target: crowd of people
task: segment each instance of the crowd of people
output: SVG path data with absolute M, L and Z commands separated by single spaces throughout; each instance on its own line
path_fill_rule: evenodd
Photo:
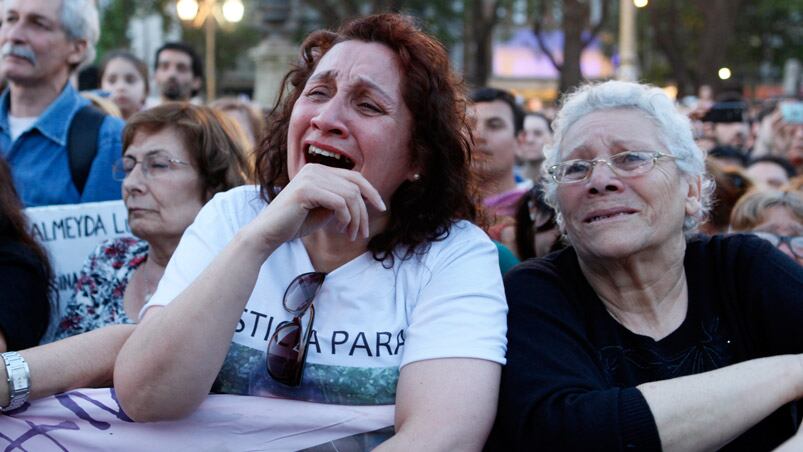
M 358 18 L 333 31 L 316 31 L 306 38 L 270 113 L 240 99 L 224 98 L 205 105 L 196 100 L 204 81 L 202 60 L 190 45 L 168 42 L 156 52 L 153 77 L 160 101 L 150 103 L 149 66 L 126 49 L 107 53 L 99 65 L 97 86 L 75 87 L 77 72 L 93 61 L 100 30 L 94 0 L 4 0 L 0 20 L 0 75 L 7 85 L 0 101 L 0 361 L 0 409 L 8 416 L 25 416 L 24 404 L 81 387 L 113 387 L 127 418 L 139 422 L 172 421 L 194 413 L 210 393 L 256 396 L 293 402 L 311 414 L 324 405 L 394 407 L 394 418 L 355 448 L 386 450 L 793 450 L 803 447 L 798 401 L 803 395 L 803 338 L 794 332 L 803 317 L 803 102 L 792 98 L 752 105 L 731 93 L 700 97 L 694 106 L 672 101 L 663 91 L 644 84 L 614 81 L 587 84 L 561 98 L 556 110 L 526 111 L 514 94 L 491 86 L 469 90 L 452 68 L 445 48 L 404 15 L 384 14 Z M 53 319 L 53 258 L 29 231 L 24 208 L 123 199 L 132 235 L 104 241 L 87 257 L 65 309 L 56 316 L 56 341 L 40 343 Z

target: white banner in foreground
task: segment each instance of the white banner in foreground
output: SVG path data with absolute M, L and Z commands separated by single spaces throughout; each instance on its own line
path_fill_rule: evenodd
M 47 206 L 24 209 L 29 220 L 32 234 L 48 251 L 54 271 L 56 288 L 59 296 L 57 309 L 53 312 L 51 326 L 43 342 L 47 342 L 53 332 L 53 320 L 61 319 L 61 314 L 72 295 L 75 282 L 86 259 L 102 240 L 130 234 L 127 218 L 127 211 L 122 201 L 103 202 L 67 205 Z
M 62 451 L 111 450 L 116 452 L 131 451 L 286 451 L 307 449 L 314 452 L 370 450 L 393 434 L 394 406 L 352 406 L 317 404 L 284 399 L 228 395 L 210 395 L 192 415 L 180 421 L 148 423 L 134 423 L 122 411 L 111 388 L 83 389 L 38 400 L 0 417 L 0 447 L 5 450 Z

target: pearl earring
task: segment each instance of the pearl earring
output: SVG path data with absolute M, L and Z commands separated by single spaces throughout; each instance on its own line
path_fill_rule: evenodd
M 412 177 L 412 179 L 414 182 L 420 180 L 421 177 L 419 173 L 415 173 Z

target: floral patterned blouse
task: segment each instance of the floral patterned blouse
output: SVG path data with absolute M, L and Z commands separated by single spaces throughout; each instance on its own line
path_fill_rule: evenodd
M 124 294 L 127 285 L 135 270 L 146 261 L 149 248 L 147 242 L 133 237 L 119 237 L 101 242 L 86 261 L 76 282 L 74 292 L 59 323 L 55 338 L 62 339 L 113 324 L 135 323 L 126 314 L 123 307 Z

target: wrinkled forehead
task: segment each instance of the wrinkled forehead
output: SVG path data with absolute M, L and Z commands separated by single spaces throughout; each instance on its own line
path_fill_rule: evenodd
M 339 84 L 363 84 L 374 85 L 386 92 L 400 96 L 402 79 L 401 68 L 397 57 L 394 51 L 385 45 L 380 43 L 349 40 L 335 45 L 321 57 L 309 80 L 314 82 L 322 80 L 335 81 Z
M 110 59 L 106 65 L 104 73 L 120 72 L 123 73 L 135 73 L 136 75 L 142 77 L 136 65 L 131 61 L 124 57 L 120 56 Z
M 616 108 L 612 109 L 596 110 L 582 116 L 565 129 L 559 148 L 560 155 L 564 158 L 586 158 L 585 155 L 633 150 L 667 151 L 661 141 L 661 132 L 652 118 L 640 109 L 630 108 Z
M 470 119 L 480 122 L 484 122 L 492 120 L 500 120 L 512 125 L 514 121 L 514 115 L 510 106 L 504 100 L 494 100 L 492 101 L 488 101 L 476 102 L 469 107 L 468 112 Z
M 141 127 L 136 131 L 130 144 L 124 151 L 124 155 L 133 157 L 142 158 L 148 155 L 157 155 L 184 160 L 189 160 L 193 157 L 188 148 L 185 137 L 179 128 L 171 125 L 165 125 L 161 127 Z
M 14 13 L 23 16 L 38 16 L 49 20 L 60 25 L 60 15 L 62 4 L 62 0 L 0 0 L 3 15 L 10 13 Z
M 192 57 L 187 53 L 183 51 L 176 49 L 165 49 L 160 52 L 158 57 L 157 66 L 160 66 L 166 63 L 177 65 L 182 65 L 187 67 L 191 67 L 192 63 Z
M 530 131 L 530 130 L 535 131 L 537 130 L 548 131 L 548 127 L 547 120 L 539 116 L 533 115 L 527 115 L 524 119 L 524 129 Z

